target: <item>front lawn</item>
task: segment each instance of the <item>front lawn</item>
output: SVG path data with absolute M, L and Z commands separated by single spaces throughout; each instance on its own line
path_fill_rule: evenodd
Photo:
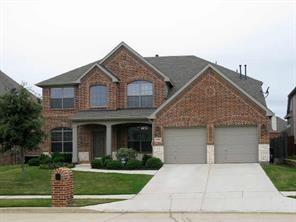
M 0 208 L 7 207 L 51 207 L 51 199 L 0 199 Z M 84 206 L 95 205 L 99 204 L 108 203 L 116 201 L 121 201 L 117 199 L 116 200 L 112 199 L 74 199 L 73 202 L 70 207 L 80 207 Z
M 266 173 L 269 177 L 273 183 L 279 191 L 296 191 L 296 169 L 295 167 L 291 167 L 286 165 L 282 165 L 268 164 L 269 165 L 264 165 L 262 166 Z
M 121 174 L 117 173 L 105 173 L 83 172 L 73 171 L 74 177 L 74 194 L 84 195 L 88 195 L 129 194 L 135 194 L 139 192 L 152 177 L 153 176 L 147 175 Z M 51 194 L 50 181 L 52 170 L 43 169 L 39 169 L 39 167 L 26 167 L 26 175 L 25 180 L 21 180 L 21 172 L 19 166 L 0 166 L 0 195 L 43 195 L 41 194 L 47 195 Z

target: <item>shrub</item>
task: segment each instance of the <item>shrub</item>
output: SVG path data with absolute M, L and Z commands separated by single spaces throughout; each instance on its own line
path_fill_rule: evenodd
M 143 166 L 145 166 L 147 161 L 148 160 L 153 157 L 150 155 L 144 154 L 142 158 L 142 162 Z
M 109 160 L 107 163 L 107 169 L 111 169 L 115 170 L 122 169 L 123 167 L 120 161 L 116 160 Z
M 39 166 L 40 165 L 40 161 L 39 158 L 33 158 L 29 160 L 28 163 L 29 166 Z
M 66 163 L 65 162 L 64 167 L 70 168 L 74 168 L 75 166 L 75 164 L 73 163 Z
M 52 160 L 50 156 L 45 154 L 42 154 L 39 156 L 40 164 L 48 164 L 48 163 L 52 162 Z
M 148 159 L 145 165 L 146 168 L 151 169 L 159 169 L 161 168 L 163 164 L 161 160 L 160 159 L 155 157 L 150 157 L 152 158 Z
M 125 167 L 125 168 L 129 170 L 140 169 L 142 166 L 142 162 L 138 160 L 134 159 L 131 159 L 130 161 L 129 159 Z
M 65 162 L 65 158 L 64 154 L 60 153 L 53 153 L 51 157 L 52 158 L 52 162 L 55 163 Z
M 117 152 L 116 156 L 117 160 L 126 159 L 130 160 L 132 159 L 136 159 L 136 151 L 130 148 L 120 148 Z
M 64 162 L 67 163 L 72 163 L 72 154 L 70 153 L 65 153 L 63 154 L 64 158 Z
M 102 165 L 104 167 L 106 167 L 108 162 L 108 161 L 112 160 L 112 157 L 110 155 L 106 155 L 101 157 Z
M 103 164 L 101 159 L 95 159 L 91 161 L 91 168 L 98 169 L 99 169 L 103 168 Z

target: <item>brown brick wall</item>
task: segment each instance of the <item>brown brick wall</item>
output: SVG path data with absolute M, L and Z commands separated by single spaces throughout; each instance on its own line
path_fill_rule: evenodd
M 240 126 L 255 125 L 259 127 L 260 135 L 259 134 L 260 143 L 269 143 L 269 134 L 266 128 L 269 119 L 265 116 L 265 112 L 248 98 L 223 79 L 213 69 L 209 69 L 198 78 L 184 91 L 180 94 L 168 105 L 159 113 L 153 123 L 155 129 L 160 128 L 160 133 L 162 136 L 164 127 L 190 127 L 198 126 L 207 127 L 209 132 L 208 139 L 208 143 L 212 144 L 214 140 L 214 127 L 221 126 Z M 157 133 L 154 131 L 154 135 Z
M 104 62 L 105 67 L 112 71 L 120 80 L 118 87 L 117 101 L 118 101 L 117 108 L 127 108 L 127 85 L 132 82 L 136 80 L 143 80 L 150 81 L 153 85 L 154 107 L 158 107 L 163 101 L 166 96 L 167 89 L 166 88 L 166 84 L 161 76 L 153 71 L 137 58 L 124 48 L 120 48 L 119 50 L 110 57 Z
M 53 171 L 51 178 L 51 183 L 52 203 L 52 207 L 65 207 L 69 206 L 72 202 L 73 198 L 73 175 L 71 170 L 67 168 L 58 168 L 54 170 Z M 60 180 L 56 180 L 56 174 L 60 174 Z

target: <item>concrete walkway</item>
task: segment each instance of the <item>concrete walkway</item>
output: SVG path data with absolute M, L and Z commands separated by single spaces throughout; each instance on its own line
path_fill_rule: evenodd
M 278 192 L 259 164 L 212 164 L 214 165 L 202 164 L 175 165 L 165 165 L 158 172 L 137 196 L 129 200 L 86 207 L 84 208 L 105 212 L 289 212 L 296 213 L 296 200 L 285 197 Z
M 281 191 L 280 193 L 285 196 L 295 196 L 296 198 L 296 191 Z
M 72 170 L 77 171 L 91 172 L 108 173 L 113 173 L 130 174 L 140 174 L 151 175 L 155 175 L 157 172 L 157 170 L 115 170 L 97 169 L 92 169 L 90 165 L 91 164 L 79 164 L 74 167 L 76 168 L 72 168 Z
M 135 194 L 131 195 L 74 195 L 74 199 L 130 199 L 136 196 L 135 195 Z M 6 195 L 8 196 L 2 195 L 4 196 L 0 196 L 0 199 L 51 199 L 51 195 Z

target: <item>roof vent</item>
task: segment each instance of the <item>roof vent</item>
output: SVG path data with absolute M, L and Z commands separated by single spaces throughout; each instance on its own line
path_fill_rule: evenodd
M 239 69 L 240 79 L 242 78 L 242 65 L 239 65 Z
M 159 57 L 158 53 L 157 55 L 156 53 L 155 57 Z
M 244 68 L 245 72 L 245 76 L 244 76 L 246 80 L 247 78 L 247 65 L 245 63 Z

